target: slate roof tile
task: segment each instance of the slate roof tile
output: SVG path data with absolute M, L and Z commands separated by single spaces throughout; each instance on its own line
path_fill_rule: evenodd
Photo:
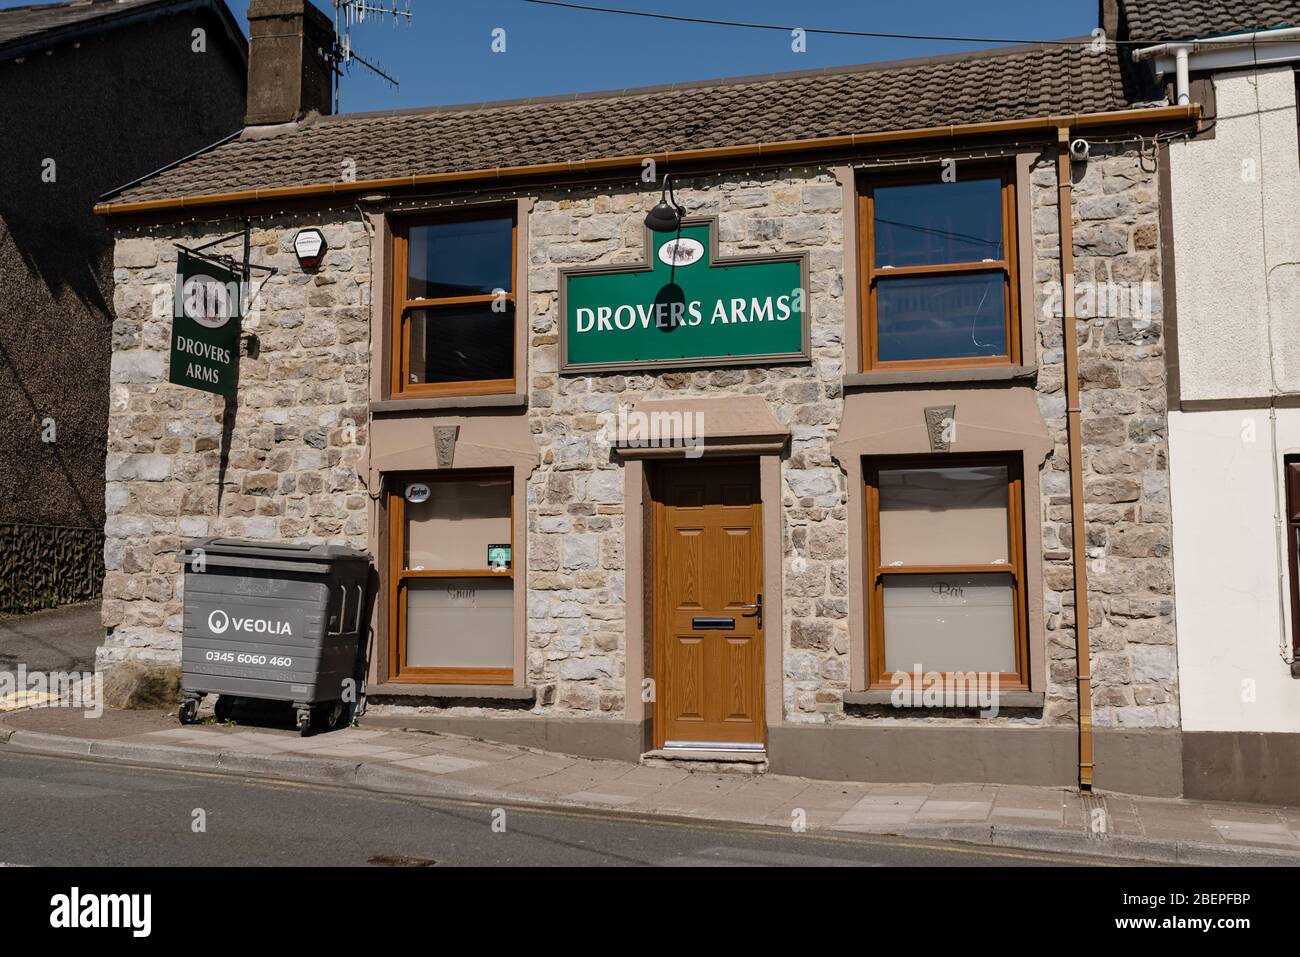
M 1122 0 L 1130 37 L 1136 40 L 1156 42 L 1285 26 L 1300 26 L 1300 3 L 1295 0 Z
M 354 162 L 359 180 L 642 155 L 661 152 L 740 145 L 1125 109 L 1136 96 L 1128 71 L 1113 48 L 1103 55 L 1088 50 L 1086 38 L 1065 45 L 1032 45 L 968 54 L 817 71 L 635 89 L 613 92 L 373 114 L 351 114 L 317 118 L 273 132 L 240 137 L 122 191 L 112 202 L 144 201 L 339 181 L 345 160 Z

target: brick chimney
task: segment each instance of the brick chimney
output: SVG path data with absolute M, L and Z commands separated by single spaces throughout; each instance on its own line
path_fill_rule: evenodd
M 334 45 L 333 27 L 328 17 L 308 0 L 250 0 L 248 9 L 249 41 L 248 89 L 245 124 L 251 126 L 285 123 L 299 120 L 312 110 L 323 115 L 332 112 L 333 78 L 329 57 Z

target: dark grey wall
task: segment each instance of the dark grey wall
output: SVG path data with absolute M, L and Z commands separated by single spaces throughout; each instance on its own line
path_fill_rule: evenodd
M 215 16 L 206 11 L 172 15 L 111 31 L 19 61 L 0 62 L 0 522 L 101 527 L 104 519 L 104 461 L 112 329 L 112 238 L 102 219 L 91 212 L 98 195 L 206 146 L 242 126 L 246 77 L 242 58 Z M 48 415 L 56 420 L 59 440 L 52 446 L 41 441 L 41 420 Z M 207 52 L 192 52 L 192 29 L 206 29 Z M 42 182 L 43 159 L 56 161 L 57 182 Z

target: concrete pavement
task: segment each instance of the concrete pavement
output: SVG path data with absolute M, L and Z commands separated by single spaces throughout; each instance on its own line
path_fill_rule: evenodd
M 903 835 L 963 841 L 979 845 L 1090 854 L 1140 861 L 1210 865 L 1253 864 L 1300 865 L 1300 809 L 1174 800 L 1007 785 L 874 784 L 820 781 L 770 774 L 721 773 L 575 757 L 445 734 L 361 727 L 301 738 L 288 726 L 178 725 L 174 716 L 157 712 L 108 712 L 94 720 L 75 710 L 44 708 L 11 713 L 0 718 L 0 741 L 17 748 L 169 767 L 223 771 L 296 780 L 338 783 L 391 794 L 465 798 L 517 806 L 594 808 L 697 821 L 733 822 L 798 830 Z
M 488 803 L 441 798 L 398 796 L 348 788 L 130 765 L 32 753 L 0 746 L 0 866 L 159 866 L 164 867 L 337 866 L 427 867 L 438 866 L 588 867 L 647 866 L 1105 866 L 1105 859 L 1064 853 L 969 846 L 958 842 L 760 828 L 717 821 L 683 822 L 601 810 L 504 808 Z M 155 900 L 154 913 L 174 912 L 177 904 Z M 22 913 L 7 895 L 6 914 Z M 190 888 L 192 874 L 177 878 Z M 273 896 L 282 904 L 284 887 Z
M 93 671 L 96 649 L 104 641 L 104 628 L 100 618 L 100 605 L 98 601 L 17 615 L 0 615 L 0 669 L 14 671 L 21 662 L 30 672 Z

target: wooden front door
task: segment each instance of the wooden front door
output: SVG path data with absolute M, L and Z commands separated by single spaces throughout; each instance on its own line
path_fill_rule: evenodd
M 763 703 L 763 621 L 760 597 L 763 591 L 762 521 L 758 466 L 750 460 L 725 463 L 675 463 L 662 465 L 654 475 L 655 513 L 654 576 L 655 639 L 654 648 L 655 700 L 655 745 L 762 745 L 765 739 Z

